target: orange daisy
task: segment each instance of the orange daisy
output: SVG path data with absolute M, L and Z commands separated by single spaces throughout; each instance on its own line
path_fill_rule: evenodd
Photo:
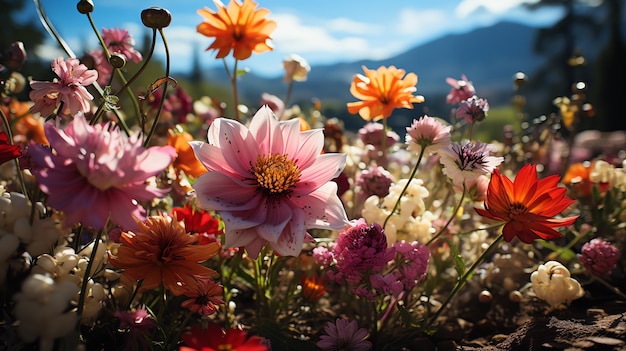
M 557 186 L 561 177 L 557 175 L 552 175 L 542 179 L 538 179 L 535 165 L 527 164 L 519 171 L 513 182 L 495 169 L 488 187 L 486 199 L 484 205 L 486 209 L 475 209 L 482 216 L 496 220 L 504 221 L 503 235 L 505 240 L 510 242 L 515 236 L 525 243 L 531 243 L 536 239 L 552 240 L 563 236 L 553 228 L 573 224 L 579 216 L 574 216 L 558 219 L 554 217 L 571 205 L 574 201 L 566 196 L 566 188 Z
M 347 103 L 348 111 L 353 114 L 359 114 L 363 119 L 368 121 L 373 120 L 375 121 L 389 117 L 395 108 L 400 108 L 413 109 L 413 103 L 420 103 L 424 101 L 424 97 L 420 95 L 413 95 L 417 90 L 418 76 L 414 73 L 409 73 L 405 75 L 405 70 L 396 68 L 395 66 L 386 67 L 382 66 L 375 70 L 371 70 L 363 66 L 365 76 L 358 74 L 354 77 L 350 90 L 353 96 L 363 101 Z
M 198 32 L 208 37 L 215 37 L 215 41 L 206 50 L 218 50 L 216 58 L 224 58 L 233 50 L 233 57 L 239 60 L 244 60 L 250 57 L 253 52 L 262 53 L 273 49 L 270 36 L 278 24 L 274 21 L 265 18 L 271 11 L 262 8 L 257 10 L 257 3 L 251 0 L 243 0 L 242 4 L 235 0 L 231 0 L 227 8 L 220 0 L 214 0 L 218 12 L 214 12 L 207 8 L 198 10 L 199 14 L 206 19 L 196 27 Z
M 593 184 L 590 180 L 590 176 L 591 170 L 593 163 L 589 164 L 579 163 L 574 163 L 569 166 L 562 180 L 564 184 L 570 186 L 576 196 L 585 197 L 591 196 L 592 192 L 592 188 Z
M 193 141 L 193 137 L 190 133 L 186 132 L 177 133 L 171 130 L 169 132 L 167 144 L 175 148 L 177 156 L 173 163 L 174 169 L 182 171 L 189 176 L 196 178 L 208 171 L 205 166 L 197 159 L 193 150 L 189 144 L 189 141 Z
M 171 218 L 165 215 L 149 217 L 145 222 L 138 222 L 140 229 L 136 232 L 126 232 L 122 233 L 116 256 L 110 255 L 110 262 L 114 267 L 123 269 L 122 278 L 134 281 L 143 280 L 140 291 L 152 290 L 163 286 L 175 295 L 181 295 L 190 289 L 189 285 L 196 285 L 198 277 L 214 278 L 218 276 L 217 272 L 199 263 L 213 257 L 219 250 L 220 246 L 217 242 L 203 245 L 198 245 L 198 235 L 188 235 L 183 225 L 175 217 Z
M 43 118 L 37 118 L 32 115 L 29 110 L 31 105 L 29 102 L 22 102 L 14 99 L 6 106 L 0 106 L 5 114 L 10 118 L 13 124 L 13 135 L 15 143 L 26 144 L 31 140 L 37 144 L 50 145 L 44 133 Z

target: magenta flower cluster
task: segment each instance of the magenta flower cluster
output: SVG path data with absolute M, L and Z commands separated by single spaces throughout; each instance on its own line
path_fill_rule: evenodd
M 608 276 L 615 267 L 621 256 L 621 252 L 614 246 L 610 243 L 600 238 L 595 238 L 584 244 L 581 250 L 581 254 L 579 256 L 580 261 L 587 271 L 597 276 L 604 277 Z
M 416 242 L 409 243 L 402 241 L 395 243 L 392 247 L 388 247 L 385 234 L 380 225 L 376 223 L 369 225 L 361 218 L 348 229 L 341 233 L 332 254 L 335 262 L 334 269 L 328 271 L 329 278 L 340 284 L 347 283 L 353 287 L 351 291 L 358 296 L 372 300 L 378 296 L 387 295 L 399 296 L 403 292 L 409 291 L 425 278 L 430 256 L 430 252 L 427 247 Z M 321 252 L 318 252 L 318 259 L 322 258 Z

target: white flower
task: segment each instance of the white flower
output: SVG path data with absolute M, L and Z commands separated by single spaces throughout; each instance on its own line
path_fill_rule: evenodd
M 24 281 L 21 292 L 15 295 L 16 304 L 14 310 L 16 318 L 20 321 L 17 331 L 23 341 L 29 343 L 39 339 L 39 350 L 46 351 L 53 349 L 55 339 L 65 336 L 74 330 L 76 323 L 76 315 L 74 311 L 66 312 L 71 300 L 79 291 L 79 287 L 70 281 L 64 281 L 57 284 L 50 276 L 39 274 L 32 274 Z
M 567 268 L 560 263 L 555 261 L 549 261 L 544 264 L 539 266 L 538 270 L 532 273 L 531 278 L 532 288 L 537 297 L 545 301 L 549 304 L 551 309 L 563 309 L 572 301 L 581 297 L 584 295 L 584 290 L 578 281 L 570 277 L 570 273 Z

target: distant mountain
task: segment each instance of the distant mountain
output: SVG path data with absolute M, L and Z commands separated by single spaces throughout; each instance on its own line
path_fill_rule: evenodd
M 500 102 L 508 102 L 511 96 L 513 75 L 519 71 L 530 74 L 542 64 L 542 58 L 533 53 L 532 47 L 537 29 L 532 27 L 514 23 L 503 22 L 490 27 L 478 29 L 467 33 L 450 35 L 416 47 L 402 54 L 379 61 L 367 60 L 319 66 L 313 66 L 306 82 L 296 83 L 294 89 L 293 102 L 304 101 L 308 102 L 313 96 L 322 100 L 343 101 L 354 100 L 349 91 L 350 83 L 354 75 L 362 72 L 362 65 L 374 70 L 382 65 L 388 66 L 392 65 L 417 74 L 419 79 L 418 93 L 425 96 L 427 101 L 431 98 L 447 93 L 450 88 L 444 80 L 448 77 L 460 78 L 463 73 L 473 82 L 480 96 L 484 96 L 494 105 Z M 239 85 L 241 97 L 249 101 L 258 101 L 262 92 L 274 93 L 281 97 L 286 88 L 280 77 L 269 79 L 249 74 L 241 78 L 243 83 Z M 215 69 L 205 73 L 212 79 L 220 79 L 225 78 L 223 70 Z

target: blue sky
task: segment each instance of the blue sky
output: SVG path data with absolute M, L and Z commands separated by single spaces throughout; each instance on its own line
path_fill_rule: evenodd
M 536 26 L 544 26 L 552 23 L 562 15 L 560 9 L 547 9 L 530 13 L 519 5 L 525 0 L 391 0 L 386 2 L 366 0 L 257 0 L 259 7 L 270 9 L 271 13 L 268 17 L 276 21 L 278 26 L 273 35 L 274 48 L 272 52 L 255 55 L 241 64 L 259 75 L 276 77 L 282 73 L 282 59 L 289 54 L 300 54 L 312 65 L 346 62 L 362 59 L 381 59 L 393 56 L 415 46 L 448 34 L 465 32 L 479 27 L 488 26 L 502 20 L 508 20 Z M 171 25 L 164 30 L 172 55 L 172 68 L 176 71 L 187 71 L 191 64 L 194 50 L 200 51 L 202 67 L 224 66 L 221 60 L 215 60 L 215 52 L 204 52 L 213 40 L 196 33 L 196 26 L 203 20 L 196 10 L 206 7 L 212 10 L 217 9 L 212 1 L 184 0 L 153 0 L 149 1 L 127 0 L 94 0 L 95 10 L 92 15 L 98 28 L 123 28 L 129 30 L 137 42 L 141 41 L 146 30 L 141 23 L 140 14 L 143 9 L 154 5 L 169 9 L 173 17 Z M 84 52 L 96 47 L 97 41 L 85 16 L 78 13 L 75 7 L 76 1 L 40 0 L 52 23 L 79 56 Z M 37 52 L 41 56 L 50 59 L 63 54 L 51 43 Z M 29 11 L 34 13 L 33 3 L 28 1 Z M 160 48 L 156 55 L 162 57 L 163 52 Z

